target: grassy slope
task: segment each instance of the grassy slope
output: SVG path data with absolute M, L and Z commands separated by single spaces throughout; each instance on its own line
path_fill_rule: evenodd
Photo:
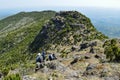
M 16 22 L 23 18 L 24 17 L 28 16 L 34 19 L 34 23 L 32 23 L 31 21 L 31 25 L 29 25 L 30 23 L 26 24 L 23 28 L 22 26 L 18 29 L 13 30 L 7 33 L 7 35 L 1 38 L 0 41 L 0 69 L 2 69 L 2 67 L 12 67 L 15 63 L 24 62 L 25 62 L 27 58 L 27 54 L 24 53 L 27 53 L 28 45 L 33 41 L 35 36 L 37 35 L 39 31 L 42 27 L 45 22 L 45 21 L 49 19 L 55 15 L 55 12 L 51 11 L 46 11 L 44 12 L 40 12 L 24 13 L 25 14 L 21 13 L 17 14 L 13 16 L 7 18 L 1 21 L 0 22 L 0 29 L 4 28 L 3 27 L 8 25 L 12 23 L 14 24 L 14 20 Z M 0 36 L 2 36 L 1 34 Z M 7 22 L 9 23 L 6 23 Z M 6 24 L 3 24 L 4 23 Z

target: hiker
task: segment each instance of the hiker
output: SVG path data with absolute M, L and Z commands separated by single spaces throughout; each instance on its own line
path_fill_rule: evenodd
M 57 59 L 54 53 L 53 54 L 49 54 L 49 59 L 50 61 L 53 60 Z
M 52 54 L 54 58 L 54 60 L 57 59 L 54 53 Z
M 42 53 L 39 53 L 37 54 L 36 63 L 39 62 L 39 63 L 43 62 L 43 58 L 41 54 Z
M 45 60 L 45 59 L 46 55 L 45 57 L 46 54 L 44 50 L 43 49 L 42 54 L 43 60 Z
M 35 72 L 41 68 L 43 67 L 43 58 L 40 52 L 39 54 L 38 52 L 36 60 L 36 65 Z

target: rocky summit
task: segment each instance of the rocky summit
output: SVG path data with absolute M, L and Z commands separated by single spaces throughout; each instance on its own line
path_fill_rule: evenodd
M 118 39 L 110 39 L 106 36 L 97 30 L 96 29 L 92 24 L 89 18 L 86 17 L 86 16 L 79 12 L 75 11 L 62 11 L 58 12 L 52 11 L 44 11 L 40 12 L 23 12 L 9 17 L 0 21 L 0 55 L 0 79 L 7 80 L 120 80 L 120 44 L 120 40 Z M 43 50 L 45 53 L 45 59 L 40 63 L 36 63 L 36 57 L 38 53 L 42 53 Z M 54 53 L 55 57 L 52 61 L 52 58 L 51 60 L 49 55 L 53 53 Z

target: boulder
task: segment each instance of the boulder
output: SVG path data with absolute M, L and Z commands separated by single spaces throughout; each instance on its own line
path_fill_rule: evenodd
M 61 63 L 58 61 L 53 61 L 46 63 L 47 68 L 50 70 L 56 70 L 62 72 L 66 71 L 67 69 L 67 67 L 66 67 Z
M 96 68 L 97 65 L 95 64 L 89 64 L 86 69 L 86 71 Z
M 101 56 L 100 54 L 96 54 L 95 57 L 96 58 L 98 59 L 102 57 Z
M 91 53 L 95 53 L 94 50 L 94 49 L 95 48 L 91 47 L 89 52 Z
M 69 75 L 69 77 L 71 77 L 74 78 L 72 77 L 79 78 L 79 72 L 75 71 L 71 72 Z
M 97 46 L 97 41 L 91 41 L 89 44 L 89 46 L 94 47 L 92 46 Z
M 71 50 L 73 51 L 78 50 L 81 48 L 78 46 L 74 46 L 76 45 L 72 46 Z
M 87 42 L 85 43 L 81 43 L 80 46 L 80 50 L 90 47 L 89 46 Z
M 100 77 L 107 77 L 109 72 L 110 71 L 106 68 L 104 68 L 100 74 Z
M 100 59 L 101 62 L 104 63 L 107 61 L 106 58 L 107 57 L 103 54 L 96 54 L 94 57 L 98 59 Z
M 109 77 L 105 77 L 104 80 L 120 80 L 120 77 L 116 76 L 113 76 Z
M 80 44 L 80 50 L 90 47 L 94 48 L 92 47 L 97 46 L 97 42 L 96 41 L 92 41 L 90 42 L 84 42 Z
M 99 72 L 96 68 L 97 65 L 95 64 L 89 64 L 86 69 L 86 71 L 82 74 L 85 76 L 90 76 L 93 75 L 91 76 L 99 75 Z
M 83 74 L 85 76 L 96 76 L 102 78 L 107 77 L 111 75 L 110 70 L 108 67 L 108 65 L 102 64 L 104 63 L 100 64 L 96 63 L 98 64 L 89 64 L 86 68 L 86 69 Z M 113 74 L 113 73 L 112 72 L 112 74 Z
M 85 60 L 86 59 L 90 59 L 91 57 L 90 53 L 88 53 L 84 55 Z
M 79 60 L 79 58 L 77 57 L 75 58 L 74 59 L 70 64 L 72 65 L 78 62 Z
M 32 77 L 28 75 L 26 75 L 22 77 L 22 80 L 38 80 L 34 77 Z
M 53 62 L 50 62 L 46 64 L 49 69 L 51 69 L 56 70 L 57 64 Z

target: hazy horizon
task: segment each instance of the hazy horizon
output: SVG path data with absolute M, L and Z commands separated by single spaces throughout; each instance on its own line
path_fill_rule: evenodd
M 37 11 L 41 11 L 52 10 L 57 12 L 62 11 L 74 11 L 72 10 L 77 11 L 78 11 L 84 14 L 89 17 L 89 15 L 91 15 L 96 12 L 98 12 L 102 14 L 104 13 L 105 14 L 109 14 L 107 15 L 112 14 L 110 15 L 114 14 L 112 15 L 117 14 L 119 14 L 120 10 L 120 9 L 112 8 L 108 8 L 94 7 L 45 7 L 41 8 L 43 7 L 39 8 L 40 7 L 36 8 L 22 8 L 18 9 L 20 8 L 16 9 L 18 8 L 12 9 L 7 9 L 1 10 L 0 17 L 0 19 L 3 19 L 9 16 L 16 14 L 20 12 L 28 12 Z M 98 15 L 97 13 L 96 15 Z M 108 13 L 109 12 L 111 13 Z
M 21 0 L 0 0 L 0 18 L 4 18 L 10 15 L 15 14 L 19 12 L 26 11 L 24 12 L 36 11 L 51 10 L 59 11 L 64 10 L 76 10 L 82 12 L 81 9 L 85 9 L 84 8 L 89 10 L 89 8 L 94 8 L 109 9 L 116 10 L 120 9 L 120 0 L 99 0 L 101 1 L 95 0 L 76 0 L 72 1 L 68 0 L 51 0 L 53 1 L 45 0 L 23 0 L 25 1 Z

